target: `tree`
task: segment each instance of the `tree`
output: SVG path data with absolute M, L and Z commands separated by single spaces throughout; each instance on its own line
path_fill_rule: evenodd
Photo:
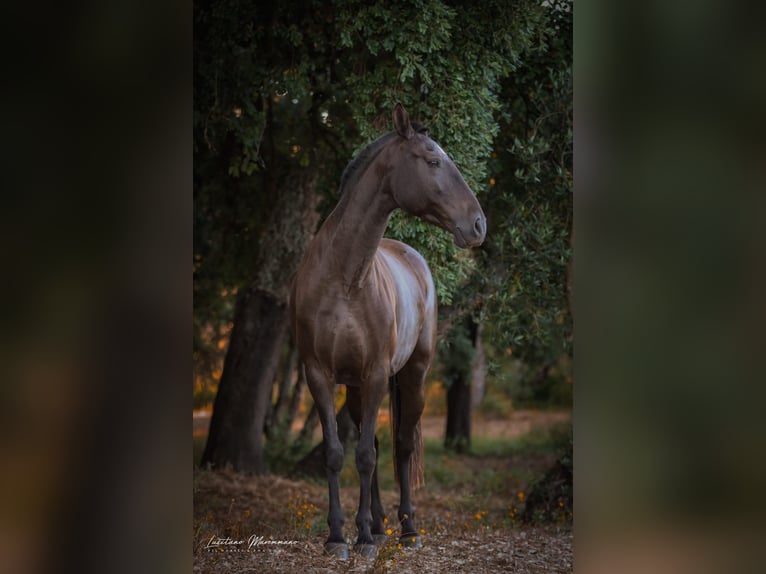
M 321 138 L 315 137 L 321 120 L 317 106 L 322 98 L 309 90 L 321 81 L 309 74 L 286 80 L 282 52 L 292 46 L 288 32 L 304 18 L 287 10 L 246 11 L 238 2 L 223 2 L 200 7 L 196 17 L 204 31 L 200 35 L 201 45 L 195 65 L 201 86 L 195 140 L 200 175 L 198 204 L 223 199 L 230 190 L 233 214 L 241 203 L 248 204 L 242 181 L 252 184 L 260 206 L 268 205 L 268 220 L 257 213 L 242 226 L 228 222 L 211 223 L 221 210 L 199 213 L 200 226 L 210 225 L 222 239 L 252 225 L 257 233 L 245 237 L 260 236 L 255 253 L 246 248 L 241 251 L 251 259 L 246 268 L 256 270 L 244 289 L 238 287 L 244 275 L 220 276 L 211 282 L 214 288 L 230 280 L 238 293 L 232 332 L 215 401 L 209 434 L 201 464 L 216 467 L 231 466 L 239 471 L 261 473 L 266 470 L 263 457 L 263 428 L 271 396 L 271 387 L 287 329 L 287 301 L 290 280 L 317 225 L 318 184 L 321 161 L 316 161 Z M 194 242 L 199 275 L 210 269 L 229 271 L 229 264 L 242 264 L 234 251 L 216 261 L 216 247 L 209 234 Z M 280 106 L 282 96 L 294 91 L 301 106 Z M 296 142 L 301 136 L 318 144 L 302 151 Z M 231 72 L 231 64 L 244 66 L 249 73 Z M 256 54 L 263 59 L 260 66 L 252 66 Z M 220 62 L 228 72 L 218 76 Z M 209 97 L 211 91 L 216 95 L 211 103 Z
M 505 102 L 499 116 L 499 131 L 490 163 L 491 188 L 479 197 L 488 217 L 489 232 L 473 278 L 474 287 L 464 291 L 481 294 L 477 310 L 484 321 L 492 325 L 493 343 L 500 348 L 512 347 L 514 355 L 539 371 L 564 354 L 572 355 L 571 283 L 570 278 L 573 195 L 572 162 L 572 0 L 556 0 L 547 4 L 537 35 L 521 56 L 523 64 L 503 80 L 501 99 Z
M 534 39 L 524 49 L 513 72 L 502 78 L 497 116 L 498 127 L 488 171 L 491 175 L 480 196 L 490 227 L 487 239 L 476 262 L 468 287 L 460 291 L 454 308 L 467 315 L 466 319 L 453 318 L 446 332 L 441 360 L 447 392 L 447 423 L 445 445 L 459 450 L 470 444 L 470 369 L 476 337 L 467 337 L 468 332 L 475 333 L 477 321 L 491 325 L 491 344 L 500 349 L 513 348 L 513 354 L 528 366 L 530 385 L 546 378 L 552 363 L 572 352 L 571 268 L 572 187 L 572 1 L 559 1 L 548 3 Z
M 208 440 L 200 464 L 221 467 L 231 464 L 235 469 L 245 472 L 263 473 L 265 469 L 263 458 L 263 430 L 280 353 L 287 334 L 287 307 L 289 283 L 298 266 L 308 240 L 312 237 L 318 218 L 316 210 L 317 197 L 315 189 L 316 173 L 313 169 L 304 168 L 293 171 L 286 179 L 266 232 L 273 241 L 259 254 L 254 281 L 238 296 L 233 329 L 211 420 Z

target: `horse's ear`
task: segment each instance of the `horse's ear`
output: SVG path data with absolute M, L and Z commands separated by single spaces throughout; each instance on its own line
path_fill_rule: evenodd
M 393 113 L 393 121 L 395 129 L 398 134 L 406 139 L 410 139 L 415 133 L 411 125 L 407 111 L 399 101 L 394 108 Z

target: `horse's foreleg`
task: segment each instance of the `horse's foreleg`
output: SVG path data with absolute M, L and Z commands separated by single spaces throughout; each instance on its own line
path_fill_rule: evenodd
M 360 480 L 360 488 L 359 507 L 356 519 L 358 531 L 357 550 L 366 555 L 374 555 L 375 551 L 371 528 L 372 524 L 372 494 L 373 478 L 376 462 L 375 429 L 378 409 L 387 388 L 387 377 L 383 376 L 368 380 L 362 389 L 361 398 L 361 420 L 360 437 L 356 452 L 356 464 Z
M 386 538 L 384 521 L 385 515 L 379 492 L 378 479 L 379 444 L 377 436 L 374 436 L 374 442 L 376 463 L 373 471 L 371 483 L 371 514 L 372 520 L 371 527 L 371 531 L 374 542 L 378 544 L 385 542 Z M 361 423 L 361 399 L 359 387 L 348 386 L 346 394 L 346 402 L 352 419 L 358 431 L 360 429 Z
M 339 476 L 343 466 L 344 458 L 344 449 L 338 435 L 334 401 L 334 388 L 331 381 L 315 372 L 311 372 L 307 369 L 307 381 L 317 408 L 322 428 L 325 447 L 325 462 L 329 491 L 329 508 L 327 520 L 330 532 L 325 545 L 325 552 L 340 558 L 348 558 L 348 549 L 343 536 L 343 528 L 344 520 L 340 500 Z

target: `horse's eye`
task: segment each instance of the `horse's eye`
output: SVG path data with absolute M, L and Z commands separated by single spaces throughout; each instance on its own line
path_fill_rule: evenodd
M 440 161 L 437 159 L 430 159 L 432 160 L 427 160 L 428 165 L 432 166 L 437 167 L 440 165 Z

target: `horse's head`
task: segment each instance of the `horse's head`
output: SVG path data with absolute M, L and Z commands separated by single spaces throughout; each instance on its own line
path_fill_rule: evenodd
M 393 116 L 395 129 L 399 137 L 393 145 L 397 146 L 391 174 L 391 187 L 395 202 L 400 208 L 442 228 L 453 234 L 455 243 L 461 248 L 478 246 L 483 242 L 486 232 L 486 218 L 477 200 L 454 163 L 435 141 L 429 138 L 425 130 L 415 130 L 404 107 L 399 102 L 394 109 Z

